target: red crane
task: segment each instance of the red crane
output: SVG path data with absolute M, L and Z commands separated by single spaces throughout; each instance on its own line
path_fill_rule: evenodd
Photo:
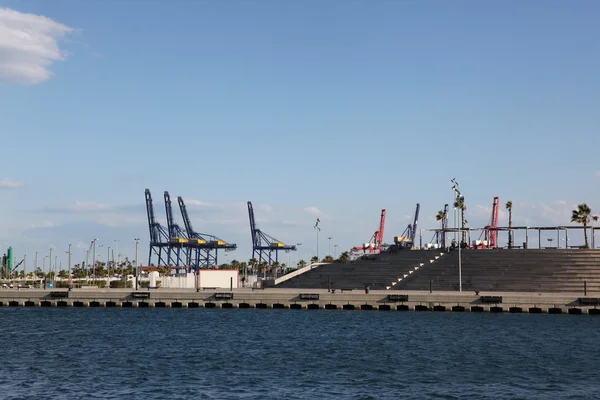
M 357 246 L 352 248 L 353 251 L 368 251 L 371 253 L 380 252 L 383 244 L 384 231 L 386 212 L 385 208 L 381 212 L 379 228 L 372 236 L 370 240 L 362 246 Z
M 494 197 L 493 201 L 492 212 L 491 223 L 485 227 L 486 231 L 485 232 L 485 239 L 487 244 L 487 248 L 497 248 L 497 238 L 498 232 L 497 230 L 499 218 L 499 197 Z

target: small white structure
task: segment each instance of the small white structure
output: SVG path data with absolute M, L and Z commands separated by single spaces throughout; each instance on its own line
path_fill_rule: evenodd
M 152 288 L 156 288 L 157 286 L 157 282 L 159 279 L 159 273 L 156 271 L 152 271 L 148 273 L 149 279 L 149 287 Z
M 195 288 L 195 284 L 194 273 L 188 273 L 184 274 L 172 275 L 163 276 L 161 279 L 161 283 L 160 287 L 166 288 L 177 289 L 191 289 Z
M 238 270 L 198 270 L 198 288 L 208 287 L 223 288 L 228 288 L 233 287 L 234 289 L 238 288 Z

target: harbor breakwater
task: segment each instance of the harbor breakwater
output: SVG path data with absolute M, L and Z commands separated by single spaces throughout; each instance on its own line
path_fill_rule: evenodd
M 339 291 L 331 292 L 321 289 L 266 289 L 262 290 L 242 289 L 229 290 L 212 288 L 198 290 L 172 289 L 133 290 L 129 289 L 93 289 L 53 290 L 20 289 L 0 290 L 0 307 L 97 307 L 180 308 L 297 309 L 320 310 L 368 310 L 391 311 L 475 312 L 574 314 L 600 315 L 600 294 L 564 293 L 437 292 L 409 291 Z

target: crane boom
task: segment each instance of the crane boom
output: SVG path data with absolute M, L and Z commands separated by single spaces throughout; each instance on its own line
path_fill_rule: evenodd
M 178 202 L 179 206 L 182 216 L 184 222 L 184 226 L 189 238 L 191 238 L 194 236 L 194 232 L 192 226 L 185 204 L 181 196 L 178 196 Z
M 376 249 L 381 250 L 383 242 L 385 223 L 386 215 L 386 211 L 384 208 L 381 212 L 380 223 L 378 232 L 377 236 Z
M 420 209 L 420 203 L 417 203 L 415 213 L 414 219 L 412 227 L 411 238 L 413 248 L 415 245 L 416 236 L 418 221 Z
M 248 201 L 247 204 L 249 216 L 249 220 L 251 232 L 253 246 L 260 246 L 260 238 L 256 231 L 257 231 L 256 226 L 255 217 L 252 204 L 251 201 Z
M 170 238 L 172 238 L 176 237 L 176 233 L 174 231 L 174 221 L 171 202 L 169 192 L 165 190 L 164 195 L 165 208 L 167 221 L 167 226 Z

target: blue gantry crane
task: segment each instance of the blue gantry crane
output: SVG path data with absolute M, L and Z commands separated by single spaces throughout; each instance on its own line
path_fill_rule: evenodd
M 170 245 L 169 240 L 169 234 L 167 229 L 165 228 L 156 220 L 153 205 L 150 189 L 145 190 L 146 205 L 149 227 L 150 238 L 149 245 L 149 254 L 148 265 L 152 265 L 152 260 L 153 254 L 157 256 L 157 265 L 161 265 L 165 266 L 170 264 L 168 254 L 168 249 Z
M 164 191 L 164 196 L 165 208 L 167 220 L 167 228 L 169 236 L 169 243 L 171 245 L 167 247 L 167 258 L 169 262 L 167 265 L 179 267 L 185 266 L 187 262 L 189 266 L 189 259 L 187 255 L 188 240 L 186 232 L 184 232 L 174 220 L 171 201 L 168 191 Z
M 296 246 L 292 245 L 287 245 L 280 241 L 268 235 L 257 228 L 252 204 L 249 200 L 247 203 L 252 239 L 253 250 L 252 257 L 260 263 L 264 261 L 268 263 L 268 265 L 272 265 L 274 261 L 278 262 L 278 253 L 282 250 L 286 252 L 293 251 L 297 251 Z M 275 255 L 275 258 L 272 257 L 274 251 Z
M 238 248 L 236 244 L 229 243 L 213 235 L 205 234 L 194 231 L 183 198 L 179 196 L 178 202 L 184 223 L 187 241 L 185 246 L 187 249 L 186 257 L 188 264 L 195 270 L 202 268 L 211 268 L 218 265 L 218 250 L 232 251 Z

